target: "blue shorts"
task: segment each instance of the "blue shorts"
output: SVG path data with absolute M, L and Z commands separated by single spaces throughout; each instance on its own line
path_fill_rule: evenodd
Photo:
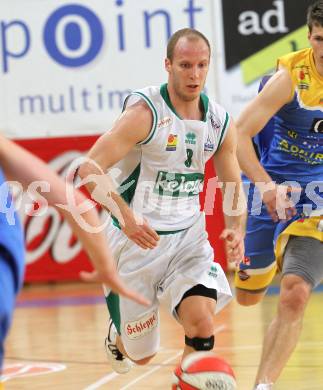
M 270 284 L 277 271 L 274 250 L 274 239 L 277 234 L 285 223 L 279 222 L 274 222 L 268 214 L 266 207 L 261 203 L 260 194 L 254 191 L 254 186 L 251 184 L 250 189 L 246 186 L 245 190 L 248 195 L 248 217 L 246 229 L 245 246 L 245 261 L 240 263 L 235 275 L 235 286 L 240 289 L 247 290 L 250 292 L 260 292 L 265 290 Z M 248 185 L 248 182 L 244 182 L 244 185 Z
M 237 288 L 251 292 L 260 292 L 265 290 L 270 284 L 277 271 L 277 264 L 274 251 L 276 242 L 279 236 L 289 228 L 294 222 L 302 219 L 309 211 L 323 208 L 323 194 L 320 190 L 320 187 L 315 188 L 316 204 L 303 191 L 300 196 L 296 205 L 297 215 L 288 221 L 284 221 L 274 222 L 268 214 L 266 207 L 262 203 L 259 192 L 255 190 L 254 185 L 250 185 L 245 179 L 244 184 L 248 202 L 248 218 L 246 230 L 245 245 L 245 251 L 246 257 L 244 262 L 240 263 L 235 276 L 235 285 Z M 295 235 L 306 235 L 313 237 L 307 233 L 299 233 Z M 283 257 L 283 253 L 280 253 L 281 257 Z M 303 188 L 306 186 L 301 183 Z
M 0 245 L 0 375 L 2 367 L 4 352 L 4 342 L 11 324 L 13 312 L 15 304 L 16 296 L 18 292 L 17 286 L 17 282 L 16 267 L 13 266 L 14 262 L 10 253 L 7 249 Z

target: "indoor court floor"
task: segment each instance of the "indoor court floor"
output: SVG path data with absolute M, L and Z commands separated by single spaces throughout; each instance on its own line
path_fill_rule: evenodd
M 180 327 L 165 311 L 161 309 L 161 348 L 159 353 L 148 366 L 135 367 L 126 375 L 118 375 L 112 371 L 106 359 L 103 345 L 107 329 L 108 316 L 100 287 L 76 283 L 70 284 L 27 285 L 20 294 L 12 328 L 7 343 L 5 365 L 5 390 L 34 390 L 38 389 L 83 390 L 105 389 L 114 390 L 158 390 L 171 389 L 172 372 L 180 359 L 184 336 Z M 251 390 L 261 350 L 261 344 L 264 332 L 274 314 L 277 300 L 277 288 L 273 287 L 263 302 L 257 306 L 248 308 L 240 307 L 233 300 L 216 318 L 216 353 L 230 362 L 235 372 L 239 390 Z M 322 312 L 323 290 L 319 288 L 313 295 L 306 312 L 302 336 L 299 344 L 274 390 L 323 390 L 323 339 Z

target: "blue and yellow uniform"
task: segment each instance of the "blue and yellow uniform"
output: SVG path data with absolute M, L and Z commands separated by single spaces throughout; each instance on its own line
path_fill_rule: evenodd
M 22 284 L 24 271 L 24 239 L 23 234 L 19 220 L 15 213 L 12 220 L 6 212 L 12 201 L 11 196 L 8 191 L 4 176 L 0 168 L 0 383 L 1 381 L 1 369 L 3 361 L 4 347 L 4 341 L 9 329 L 12 317 L 16 296 Z
M 308 48 L 281 57 L 278 61 L 278 66 L 286 68 L 291 77 L 293 88 L 290 101 L 279 110 L 264 130 L 255 137 L 255 142 L 259 148 L 261 164 L 276 183 L 290 182 L 292 186 L 299 185 L 303 188 L 296 205 L 297 215 L 291 221 L 274 223 L 268 214 L 265 207 L 262 203 L 258 192 L 251 183 L 245 182 L 246 186 L 251 185 L 248 200 L 248 217 L 246 241 L 246 262 L 241 264 L 236 276 L 235 283 L 238 288 L 254 291 L 261 291 L 269 285 L 277 270 L 275 253 L 280 264 L 289 235 L 313 237 L 323 242 L 323 218 L 319 216 L 313 217 L 313 212 L 319 215 L 323 214 L 323 208 L 323 77 L 319 75 L 315 67 L 312 48 Z

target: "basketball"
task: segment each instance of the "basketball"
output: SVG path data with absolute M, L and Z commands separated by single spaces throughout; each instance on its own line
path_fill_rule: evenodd
M 234 373 L 230 365 L 224 360 L 218 357 L 213 352 L 194 352 L 186 357 L 175 369 L 174 372 L 172 386 L 172 390 L 235 390 L 237 387 Z

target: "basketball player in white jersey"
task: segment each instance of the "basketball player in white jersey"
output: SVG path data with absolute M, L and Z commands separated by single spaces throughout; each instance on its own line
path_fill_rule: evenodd
M 204 213 L 200 211 L 199 194 L 203 187 L 205 164 L 209 158 L 213 158 L 219 179 L 224 189 L 233 188 L 233 210 L 237 207 L 240 195 L 240 171 L 236 156 L 236 128 L 225 110 L 202 93 L 210 63 L 210 45 L 206 37 L 196 30 L 188 29 L 177 30 L 168 43 L 165 67 L 168 74 L 168 83 L 158 87 L 154 86 L 133 92 L 125 101 L 123 113 L 111 129 L 99 138 L 87 156 L 94 161 L 80 166 L 79 175 L 88 182 L 87 186 L 93 197 L 106 207 L 109 203 L 114 214 L 109 233 L 110 241 L 121 277 L 127 286 L 141 293 L 153 303 L 147 308 L 105 291 L 112 321 L 106 343 L 108 356 L 114 370 L 120 373 L 126 373 L 131 365 L 130 359 L 138 364 L 146 364 L 156 353 L 159 347 L 159 305 L 162 301 L 185 330 L 185 347 L 183 356 L 197 350 L 212 350 L 214 343 L 214 325 L 213 321 L 215 308 L 220 309 L 230 300 L 231 294 L 230 288 L 221 266 L 214 262 L 215 256 L 207 238 Z M 239 262 L 244 256 L 243 232 L 244 213 L 234 213 L 240 215 L 226 217 L 226 228 L 221 235 L 227 246 L 229 260 Z M 103 180 L 99 175 L 108 170 L 119 186 L 119 193 L 112 192 L 104 198 L 96 196 L 100 193 L 97 184 Z M 89 183 L 89 176 L 101 178 Z

